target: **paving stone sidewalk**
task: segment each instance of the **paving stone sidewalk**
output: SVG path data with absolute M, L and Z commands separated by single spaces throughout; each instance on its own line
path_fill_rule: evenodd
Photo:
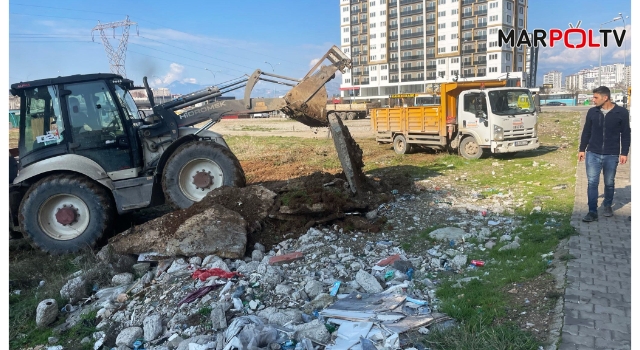
M 631 349 L 631 262 L 631 199 L 630 164 L 619 165 L 616 172 L 614 202 L 613 206 L 614 216 L 609 218 L 602 216 L 602 207 L 599 207 L 599 222 L 586 223 L 581 220 L 588 211 L 587 200 L 587 181 L 584 161 L 578 163 L 576 175 L 576 185 L 575 202 L 571 222 L 578 231 L 579 235 L 571 237 L 568 243 L 569 253 L 576 258 L 567 262 L 566 286 L 564 304 L 564 319 L 559 349 Z M 604 188 L 601 174 L 599 206 L 602 203 Z

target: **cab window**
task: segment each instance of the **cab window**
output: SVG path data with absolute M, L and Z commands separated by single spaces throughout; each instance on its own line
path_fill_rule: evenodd
M 85 143 L 83 147 L 91 146 L 96 147 L 100 147 L 107 141 L 114 141 L 116 137 L 124 134 L 124 130 L 120 118 L 119 110 L 105 82 L 101 81 L 89 82 L 65 85 L 65 89 L 70 91 L 70 94 L 66 96 L 66 101 L 69 112 L 69 118 L 72 128 L 74 138 L 74 142 L 81 140 Z
M 54 86 L 41 87 L 25 90 L 25 106 L 23 107 L 24 115 L 22 119 L 24 125 L 21 129 L 20 142 L 20 153 L 25 154 L 41 148 L 62 143 L 64 139 L 63 133 L 64 127 L 58 96 L 58 89 Z

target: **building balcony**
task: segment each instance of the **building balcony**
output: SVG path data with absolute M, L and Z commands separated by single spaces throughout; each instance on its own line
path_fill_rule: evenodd
M 357 9 L 355 10 L 351 10 L 351 14 L 357 14 L 361 13 L 362 10 L 361 9 Z
M 402 68 L 402 72 L 420 72 L 424 71 L 424 66 L 418 66 L 416 67 L 412 67 Z
M 352 25 L 356 25 L 360 22 L 357 20 L 353 21 L 352 19 L 351 24 Z
M 358 71 L 352 71 L 352 76 L 358 76 L 362 75 L 362 72 Z
M 427 65 L 426 68 L 427 70 L 431 70 L 436 69 L 437 65 Z
M 477 28 L 475 24 L 469 24 L 467 25 L 462 25 L 462 30 L 471 29 Z
M 463 0 L 462 3 L 463 6 L 466 5 L 472 4 L 476 2 L 475 0 Z
M 478 36 L 474 36 L 473 39 L 476 40 L 485 40 L 487 39 L 487 35 L 480 35 Z
M 389 58 L 388 61 L 391 62 L 397 62 L 398 60 L 398 58 L 396 57 L 392 57 L 394 58 Z
M 474 61 L 474 65 L 485 65 L 487 64 L 487 60 L 476 60 L 478 61 Z
M 462 52 L 462 54 L 469 54 L 474 53 L 477 51 L 474 49 L 463 49 Z
M 357 36 L 360 35 L 360 31 L 358 30 L 354 30 L 356 31 L 351 31 L 351 35 L 353 36 Z
M 393 19 L 398 17 L 398 13 L 396 12 L 392 13 L 389 13 L 388 15 L 388 19 Z
M 409 22 L 404 22 L 400 23 L 400 28 L 405 28 L 415 26 L 423 25 L 424 23 L 421 21 L 411 21 Z
M 390 79 L 389 82 L 392 83 L 397 83 L 400 81 L 397 79 Z
M 359 40 L 351 40 L 351 44 L 352 46 L 355 45 L 359 45 Z
M 416 3 L 421 3 L 424 1 L 422 0 L 400 0 L 400 5 L 404 5 Z
M 423 55 L 415 55 L 411 56 L 404 56 L 402 57 L 402 61 L 419 60 L 424 60 L 425 56 Z
M 479 28 L 483 28 L 487 27 L 487 22 L 480 22 L 482 23 L 478 23 L 477 26 Z
M 388 70 L 390 71 L 388 72 L 393 73 L 398 73 L 399 69 L 398 71 L 398 68 L 393 68 Z
M 420 49 L 424 47 L 424 45 L 422 44 L 415 44 L 411 45 L 401 45 L 401 50 L 405 50 Z
M 425 21 L 426 24 L 432 24 L 436 23 L 436 19 L 434 18 L 427 18 Z
M 403 81 L 423 81 L 426 79 L 423 77 L 419 77 L 415 78 L 403 79 Z
M 425 31 L 425 35 L 433 35 L 435 34 L 435 30 L 427 30 L 429 31 Z
M 360 18 L 359 22 L 362 23 L 367 23 L 368 21 L 368 19 L 366 18 Z
M 487 51 L 487 48 L 485 47 L 480 47 L 477 49 L 477 53 L 483 53 Z
M 435 41 L 431 42 L 427 42 L 426 44 L 426 47 L 435 47 Z
M 424 56 L 427 58 L 435 58 L 435 53 L 430 53 L 429 55 L 429 53 Z
M 388 39 L 389 41 L 396 40 L 398 39 L 398 35 L 393 35 L 395 36 L 389 36 Z
M 426 34 L 422 32 L 417 32 L 415 33 L 405 34 L 401 34 L 400 37 L 402 39 L 414 38 L 418 37 L 422 37 Z
M 367 39 L 362 39 L 360 42 L 361 45 L 366 45 L 367 43 Z
M 418 10 L 405 11 L 401 11 L 400 14 L 402 16 L 412 15 L 417 14 L 422 14 L 423 12 L 423 10 L 421 9 L 416 9 Z
M 486 76 L 486 73 L 480 72 L 476 74 L 476 77 L 482 77 Z
M 428 6 L 425 8 L 427 12 L 432 12 L 436 11 L 436 7 L 434 6 Z
M 369 80 L 364 80 L 366 81 L 363 81 L 359 84 L 362 85 L 369 85 Z
M 476 74 L 474 73 L 466 73 L 468 74 L 463 73 L 461 76 L 461 78 L 469 78 L 476 77 Z
M 474 15 L 485 15 L 487 14 L 487 10 L 478 10 L 474 12 Z
M 428 76 L 424 79 L 427 80 L 436 80 L 436 76 Z
M 366 34 L 369 32 L 365 29 L 363 29 L 361 33 L 362 34 Z
M 469 11 L 470 12 L 464 12 L 461 14 L 461 18 L 464 18 L 473 17 L 473 13 Z

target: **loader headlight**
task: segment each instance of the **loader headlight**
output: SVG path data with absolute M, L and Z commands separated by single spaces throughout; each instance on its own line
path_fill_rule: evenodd
M 494 140 L 499 141 L 505 140 L 504 139 L 504 129 L 501 127 L 497 125 L 494 125 Z

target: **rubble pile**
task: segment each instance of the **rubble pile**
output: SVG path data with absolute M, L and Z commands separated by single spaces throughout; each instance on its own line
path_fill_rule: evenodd
M 129 272 L 115 274 L 108 286 L 94 286 L 94 292 L 88 296 L 83 271 L 71 277 L 60 293 L 71 303 L 66 322 L 56 328 L 57 333 L 68 329 L 85 314 L 95 311 L 98 332 L 82 341 L 92 343 L 94 349 L 135 349 L 134 343 L 144 344 L 144 349 L 168 350 L 207 349 L 317 349 L 382 348 L 395 349 L 405 347 L 403 335 L 412 330 L 426 335 L 432 325 L 452 325 L 452 320 L 440 312 L 436 291 L 442 277 L 459 274 L 458 286 L 480 277 L 464 277 L 466 272 L 493 261 L 476 263 L 473 255 L 476 250 L 518 248 L 519 237 L 513 231 L 521 224 L 518 217 L 502 216 L 521 204 L 512 194 L 483 195 L 479 192 L 457 191 L 446 183 L 419 182 L 416 189 L 370 191 L 364 195 L 379 199 L 376 206 L 360 204 L 359 198 L 327 194 L 327 187 L 334 194 L 345 188 L 343 179 L 315 174 L 321 187 L 305 187 L 294 181 L 215 191 L 203 201 L 186 210 L 171 213 L 116 237 L 97 255 L 103 262 L 98 268 L 130 261 Z M 266 233 L 277 227 L 276 223 L 298 223 L 287 227 L 304 231 L 269 245 L 241 239 L 252 235 L 266 243 Z M 379 232 L 345 228 L 345 220 L 354 218 L 370 226 L 380 221 Z M 425 229 L 439 225 L 423 241 L 408 241 Z M 352 210 L 354 214 L 322 223 L 321 217 Z M 213 247 L 214 252 L 204 253 L 203 247 Z M 405 250 L 407 243 L 420 249 Z M 146 236 L 141 244 L 133 243 Z

